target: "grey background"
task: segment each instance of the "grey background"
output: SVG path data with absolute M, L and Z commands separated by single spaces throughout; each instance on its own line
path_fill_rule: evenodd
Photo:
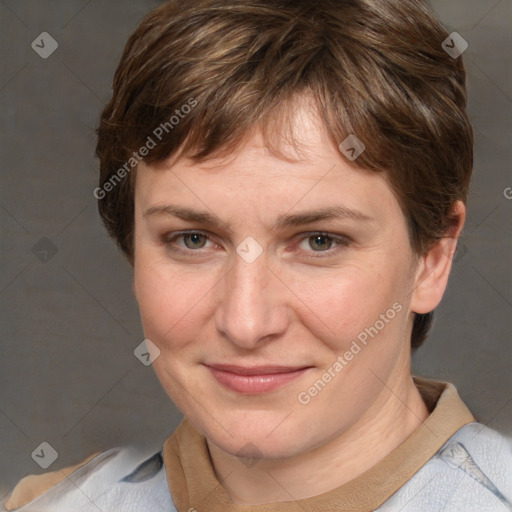
M 98 450 L 134 443 L 158 449 L 178 424 L 182 416 L 163 392 L 151 368 L 143 366 L 132 353 L 143 338 L 137 307 L 131 291 L 131 270 L 101 227 L 92 193 L 97 177 L 94 130 L 102 105 L 109 99 L 112 77 L 127 38 L 145 14 L 161 2 L 154 0 L 4 0 L 0 2 L 1 72 L 0 76 L 1 144 L 0 230 L 2 234 L 0 292 L 2 318 L 0 376 L 0 499 L 26 474 L 43 472 L 30 455 L 43 440 L 51 444 L 59 454 L 49 471 L 75 463 Z M 512 185 L 511 163 L 512 50 L 512 0 L 434 0 L 434 6 L 449 33 L 455 30 L 470 43 L 464 57 L 468 69 L 469 109 L 476 135 L 475 164 L 466 228 L 451 280 L 430 338 L 413 359 L 414 373 L 451 381 L 476 416 L 491 427 L 512 435 L 511 250 L 512 201 L 506 198 L 503 191 Z M 42 31 L 50 33 L 60 46 L 51 56 L 44 60 L 30 46 Z

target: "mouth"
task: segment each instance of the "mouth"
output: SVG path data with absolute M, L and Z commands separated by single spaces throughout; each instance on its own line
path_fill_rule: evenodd
M 246 367 L 234 365 L 214 364 L 206 365 L 212 375 L 222 386 L 238 393 L 247 394 L 258 394 L 271 391 L 280 387 L 289 382 L 298 378 L 312 368 L 311 366 L 299 366 L 295 367 L 285 366 L 260 366 Z

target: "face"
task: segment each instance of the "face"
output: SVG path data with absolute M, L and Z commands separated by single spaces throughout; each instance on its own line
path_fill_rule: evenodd
M 383 386 L 397 375 L 409 371 L 411 315 L 410 306 L 415 283 L 416 259 L 411 249 L 404 215 L 384 176 L 350 165 L 329 141 L 313 112 L 301 109 L 294 122 L 303 153 L 291 162 L 270 155 L 258 133 L 235 155 L 194 165 L 187 157 L 153 166 L 140 164 L 136 178 L 134 291 L 139 304 L 145 336 L 159 348 L 161 354 L 152 364 L 166 392 L 189 420 L 214 444 L 235 455 L 253 444 L 262 457 L 279 458 L 314 449 L 360 422 L 374 406 Z

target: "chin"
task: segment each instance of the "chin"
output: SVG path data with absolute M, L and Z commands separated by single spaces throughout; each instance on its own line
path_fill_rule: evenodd
M 285 428 L 283 421 L 284 413 L 270 413 L 266 411 L 252 413 L 244 412 L 245 420 L 229 414 L 221 414 L 227 423 L 224 431 L 224 425 L 212 424 L 211 418 L 205 418 L 203 423 L 199 425 L 201 432 L 214 444 L 225 452 L 235 456 L 251 459 L 280 459 L 299 454 L 304 448 L 304 443 L 308 441 L 304 437 L 305 430 L 298 425 L 287 423 Z
M 255 438 L 247 435 L 242 438 L 235 439 L 231 438 L 227 439 L 224 435 L 221 439 L 216 439 L 215 435 L 208 438 L 210 442 L 214 444 L 222 450 L 234 456 L 246 459 L 250 459 L 255 462 L 262 459 L 271 460 L 283 459 L 297 454 L 301 452 L 301 446 L 298 445 L 297 440 L 288 438 L 288 439 L 279 438 L 271 441 L 263 437 Z

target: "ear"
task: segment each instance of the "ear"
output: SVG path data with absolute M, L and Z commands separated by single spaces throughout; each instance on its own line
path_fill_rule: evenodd
M 438 242 L 424 255 L 419 258 L 411 301 L 411 311 L 422 314 L 433 311 L 441 301 L 446 288 L 458 239 L 465 221 L 466 213 L 466 209 L 462 201 L 457 201 L 453 209 L 454 224 L 449 230 L 445 237 Z

